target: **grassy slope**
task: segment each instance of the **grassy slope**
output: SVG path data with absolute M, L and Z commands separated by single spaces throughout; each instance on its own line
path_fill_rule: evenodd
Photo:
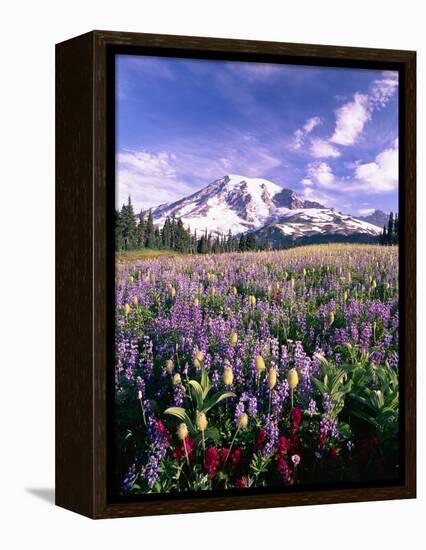
M 136 249 L 132 250 L 116 252 L 116 263 L 125 263 L 148 259 L 148 260 L 156 257 L 165 256 L 172 256 L 178 254 L 177 252 L 167 250 L 145 249 Z

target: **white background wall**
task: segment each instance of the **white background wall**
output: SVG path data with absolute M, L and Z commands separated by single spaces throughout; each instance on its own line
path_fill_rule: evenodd
M 88 0 L 14 1 L 1 4 L 0 63 L 1 200 L 0 207 L 1 278 L 0 419 L 0 542 L 3 548 L 85 548 L 92 544 L 99 548 L 179 548 L 205 550 L 212 548 L 361 548 L 420 548 L 419 536 L 424 539 L 425 511 L 425 381 L 423 359 L 425 355 L 425 260 L 425 181 L 425 26 L 421 0 L 296 1 L 202 0 Z M 54 472 L 54 43 L 94 29 L 196 35 L 418 50 L 419 175 L 418 179 L 419 339 L 418 414 L 419 434 L 418 500 L 238 512 L 92 522 L 52 505 Z

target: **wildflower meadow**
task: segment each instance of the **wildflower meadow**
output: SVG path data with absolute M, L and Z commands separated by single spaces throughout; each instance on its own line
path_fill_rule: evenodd
M 302 247 L 287 250 L 206 255 L 175 254 L 116 264 L 115 378 L 115 484 L 120 495 L 257 488 L 392 479 L 398 475 L 399 408 L 398 371 L 399 343 L 398 246 L 334 244 Z

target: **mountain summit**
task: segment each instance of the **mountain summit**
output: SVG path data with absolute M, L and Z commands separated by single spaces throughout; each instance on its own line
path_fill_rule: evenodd
M 202 189 L 189 196 L 170 204 L 161 205 L 153 210 L 154 223 L 163 224 L 167 216 L 181 218 L 184 223 L 190 225 L 191 229 L 204 230 L 225 234 L 230 230 L 233 234 L 237 234 L 255 230 L 275 221 L 288 212 L 295 209 L 324 208 L 321 204 L 301 199 L 296 192 L 282 187 L 268 180 L 260 178 L 249 178 L 237 175 L 227 175 L 213 182 Z
M 185 225 L 189 225 L 192 231 L 226 234 L 230 231 L 235 235 L 253 231 L 260 239 L 274 247 L 289 246 L 296 244 L 322 242 L 373 242 L 380 232 L 379 227 L 367 221 L 324 206 L 319 203 L 302 199 L 293 190 L 284 188 L 268 180 L 259 178 L 249 178 L 237 175 L 227 175 L 215 181 L 191 195 L 170 204 L 160 205 L 152 211 L 155 224 L 162 225 L 167 217 L 181 218 Z

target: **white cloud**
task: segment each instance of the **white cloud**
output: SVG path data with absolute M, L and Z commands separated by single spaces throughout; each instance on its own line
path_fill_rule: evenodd
M 296 130 L 293 135 L 293 141 L 292 148 L 296 150 L 300 149 L 303 146 L 305 137 L 313 131 L 315 127 L 319 125 L 322 122 L 319 116 L 313 116 L 315 117 L 308 118 L 302 128 Z
M 330 166 L 325 162 L 315 162 L 309 164 L 307 168 L 307 177 L 312 183 L 322 187 L 326 187 L 330 188 L 335 181 L 335 177 Z
M 372 162 L 366 163 L 357 162 L 354 166 L 353 171 L 350 175 L 343 177 L 339 177 L 334 174 L 329 164 L 323 161 L 316 161 L 308 164 L 306 168 L 306 174 L 300 183 L 305 186 L 305 193 L 309 187 L 308 193 L 313 193 L 318 190 L 331 190 L 336 193 L 352 195 L 358 193 L 380 194 L 395 191 L 398 187 L 398 141 L 394 140 L 393 146 L 379 153 Z
M 365 123 L 371 119 L 371 107 L 369 97 L 367 94 L 356 93 L 351 101 L 340 107 L 336 112 L 336 123 L 335 130 L 329 141 L 333 143 L 346 146 L 354 144 L 363 130 Z
M 226 65 L 229 70 L 233 71 L 237 70 L 238 74 L 250 81 L 254 81 L 259 80 L 263 81 L 281 74 L 285 71 L 284 65 L 276 64 L 251 62 L 245 63 L 237 62 L 236 64 L 232 62 L 228 62 Z
M 373 208 L 362 208 L 358 210 L 359 215 L 364 216 L 368 216 L 374 213 L 375 211 L 375 209 Z
M 375 108 L 379 109 L 385 107 L 386 105 L 396 92 L 398 88 L 398 72 L 387 71 L 383 73 L 383 78 L 374 81 L 371 88 L 370 94 L 371 100 Z
M 320 117 L 316 116 L 309 118 L 305 123 L 303 127 L 305 134 L 309 134 L 313 129 L 321 123 L 321 121 Z
M 311 139 L 311 146 L 310 151 L 313 157 L 318 158 L 324 158 L 331 157 L 335 158 L 340 156 L 341 154 L 338 149 L 331 144 L 327 141 L 323 139 L 319 138 Z
M 385 150 L 376 156 L 373 162 L 362 164 L 358 164 L 355 170 L 355 176 L 361 185 L 367 188 L 374 193 L 379 193 L 392 191 L 397 189 L 398 185 L 398 142 L 396 140 L 391 148 Z
M 319 203 L 326 207 L 331 208 L 341 209 L 343 205 L 339 202 L 339 198 L 335 195 L 330 194 L 321 189 L 317 189 L 310 187 L 306 187 L 303 193 L 303 197 L 305 200 L 314 201 Z
M 334 132 L 330 139 L 330 142 L 341 145 L 346 146 L 354 144 L 360 136 L 366 123 L 371 119 L 374 110 L 378 110 L 386 106 L 398 89 L 398 73 L 391 71 L 386 71 L 382 73 L 382 78 L 374 80 L 367 94 L 358 92 L 354 94 L 352 100 L 341 106 L 336 112 L 336 123 Z
M 193 190 L 189 186 L 178 178 L 175 167 L 176 157 L 173 153 L 161 152 L 154 154 L 144 151 L 125 151 L 117 155 L 116 171 L 117 179 L 116 207 L 120 208 L 130 195 L 136 211 L 156 206 L 162 203 L 174 201 Z

